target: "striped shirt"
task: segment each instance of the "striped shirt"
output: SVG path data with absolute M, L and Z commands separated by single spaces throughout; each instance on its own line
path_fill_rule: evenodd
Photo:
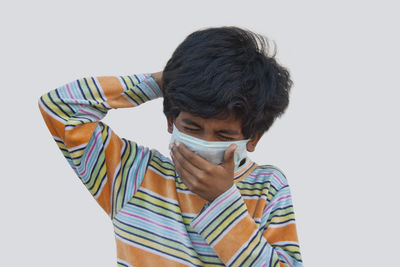
M 191 192 L 180 179 L 170 158 L 164 156 L 157 151 L 119 137 L 101 120 L 110 109 L 135 107 L 147 101 L 163 96 L 156 82 L 150 74 L 138 74 L 125 76 L 110 76 L 83 78 L 64 85 L 41 96 L 39 100 L 39 108 L 50 131 L 59 148 L 79 178 L 112 221 L 114 228 L 117 250 L 117 266 L 302 266 L 291 196 L 286 178 L 278 168 L 270 165 L 258 165 L 249 159 L 234 173 L 234 185 L 211 203 Z

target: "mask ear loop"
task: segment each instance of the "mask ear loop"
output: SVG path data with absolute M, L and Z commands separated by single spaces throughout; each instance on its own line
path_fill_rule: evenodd
M 173 130 L 171 136 L 170 142 L 168 147 L 171 151 L 172 147 L 173 146 L 171 145 L 176 144 L 176 138 L 179 134 L 180 133 L 176 126 L 175 127 L 175 123 L 173 123 Z

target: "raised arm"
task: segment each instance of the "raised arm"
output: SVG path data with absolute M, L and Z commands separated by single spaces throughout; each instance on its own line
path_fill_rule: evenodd
M 158 83 L 162 74 L 159 73 L 155 75 L 158 81 L 149 74 L 144 74 L 121 76 L 90 77 L 72 81 L 41 96 L 39 100 L 39 108 L 50 132 L 64 156 L 75 172 L 99 204 L 110 217 L 114 216 L 139 186 L 152 151 L 147 148 L 138 145 L 134 142 L 118 137 L 108 126 L 100 121 L 111 108 L 125 108 L 137 106 L 145 102 L 163 96 Z M 124 186 L 129 183 L 135 185 L 131 187 Z

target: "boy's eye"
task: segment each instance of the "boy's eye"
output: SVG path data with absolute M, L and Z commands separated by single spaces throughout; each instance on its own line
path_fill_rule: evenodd
M 220 135 L 220 138 L 225 140 L 228 141 L 233 140 L 233 138 Z
M 185 127 L 183 127 L 185 131 L 196 131 L 197 129 L 190 128 L 183 126 Z

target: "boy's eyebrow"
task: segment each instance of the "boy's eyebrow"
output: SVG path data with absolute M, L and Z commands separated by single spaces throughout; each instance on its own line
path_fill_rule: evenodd
M 202 127 L 193 121 L 189 119 L 183 118 L 182 121 L 187 124 L 200 128 Z
M 219 130 L 218 132 L 227 134 L 232 135 L 240 135 L 240 133 L 236 131 L 231 130 L 227 130 L 223 129 L 224 130 Z

